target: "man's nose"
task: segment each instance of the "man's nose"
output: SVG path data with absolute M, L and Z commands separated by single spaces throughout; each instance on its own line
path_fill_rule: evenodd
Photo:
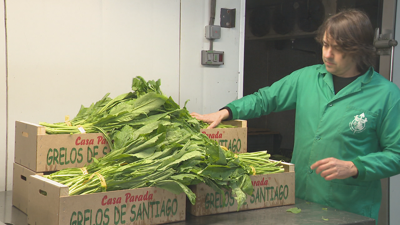
M 329 47 L 325 49 L 323 53 L 323 54 L 325 58 L 329 58 L 333 57 L 332 49 L 333 48 Z

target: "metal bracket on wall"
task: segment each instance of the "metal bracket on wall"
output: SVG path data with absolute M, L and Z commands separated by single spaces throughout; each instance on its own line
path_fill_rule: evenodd
M 233 28 L 235 27 L 236 13 L 236 9 L 231 9 L 221 8 L 220 17 L 220 26 L 226 28 Z
M 384 29 L 381 34 L 379 28 L 376 28 L 375 30 L 374 45 L 376 49 L 377 54 L 380 55 L 390 55 L 393 47 L 397 46 L 398 42 L 396 40 L 392 39 L 393 34 L 391 30 Z

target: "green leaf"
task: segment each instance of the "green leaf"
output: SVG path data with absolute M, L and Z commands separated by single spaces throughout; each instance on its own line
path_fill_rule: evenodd
M 128 126 L 124 126 L 121 130 L 117 131 L 113 136 L 114 144 L 114 149 L 120 149 L 127 145 L 128 142 L 132 141 L 133 138 L 132 135 L 134 131 L 134 130 L 132 127 Z
M 107 103 L 104 107 L 100 109 L 98 113 L 100 114 L 110 109 L 113 109 L 116 107 L 113 108 L 113 106 L 114 106 L 120 102 L 122 100 L 131 96 L 132 96 L 132 93 L 130 92 L 126 93 L 125 93 L 118 96 Z
M 149 157 L 154 154 L 154 152 L 158 149 L 155 145 L 154 147 L 151 147 L 134 154 L 131 154 L 131 155 L 140 159 L 148 158 Z
M 204 182 L 204 178 L 203 180 L 201 177 L 194 174 L 181 174 L 183 173 L 171 176 L 171 179 L 178 181 L 185 185 L 189 186 L 190 185 L 194 185 L 199 183 Z
M 287 209 L 286 212 L 291 212 L 295 214 L 297 214 L 301 212 L 301 209 L 297 207 L 292 207 L 294 208 Z
M 203 179 L 206 185 L 207 185 L 213 189 L 215 191 L 220 193 L 222 195 L 220 196 L 225 196 L 224 193 L 224 192 L 219 185 L 216 184 L 215 181 L 206 177 L 203 177 Z
M 132 135 L 131 139 L 134 140 L 138 138 L 140 134 L 141 135 L 145 135 L 149 134 L 158 128 L 161 122 L 159 121 L 154 121 L 154 122 L 147 124 L 140 128 L 136 130 L 132 133 Z
M 165 189 L 175 194 L 179 194 L 183 192 L 185 193 L 192 204 L 193 205 L 195 204 L 196 196 L 192 191 L 192 190 L 183 184 L 177 181 L 171 180 L 163 180 L 155 183 L 155 186 Z
M 200 156 L 203 154 L 199 151 L 194 151 L 187 153 L 180 157 L 174 161 L 164 166 L 165 167 L 160 169 L 164 169 L 168 167 L 171 167 L 187 160 L 194 158 L 198 156 Z
M 232 168 L 228 166 L 218 165 L 209 164 L 206 168 L 199 173 L 199 175 L 203 176 L 212 177 L 213 179 L 226 180 L 230 180 L 233 175 L 236 171 L 242 169 L 240 168 Z
M 249 176 L 245 174 L 241 177 L 240 178 L 240 187 L 243 191 L 244 192 L 249 195 L 252 195 L 254 190 L 254 188 L 252 184 L 250 176 Z
M 136 119 L 130 122 L 129 121 L 129 125 L 134 126 L 139 126 L 137 125 L 144 126 L 151 123 L 155 122 L 165 117 L 172 112 L 166 112 L 168 113 L 163 113 L 151 115 L 141 119 Z
M 207 147 L 206 152 L 209 156 L 209 162 L 210 164 L 214 164 L 225 165 L 227 161 L 226 162 L 225 154 L 221 148 L 218 146 L 215 145 Z
M 149 112 L 157 109 L 164 104 L 167 99 L 165 96 L 152 92 L 150 92 L 139 98 L 137 100 L 135 103 L 134 108 L 133 110 L 136 112 L 148 113 Z
M 230 186 L 232 187 L 232 193 L 235 195 L 234 199 L 235 198 L 238 204 L 237 211 L 239 211 L 241 206 L 243 205 L 246 200 L 246 195 L 239 186 L 236 182 L 231 182 Z
M 126 153 L 131 154 L 133 154 L 144 150 L 148 148 L 153 147 L 156 145 L 159 140 L 159 138 L 165 138 L 165 134 L 161 133 L 144 142 L 143 144 L 132 146 L 132 148 L 128 149 L 127 149 Z

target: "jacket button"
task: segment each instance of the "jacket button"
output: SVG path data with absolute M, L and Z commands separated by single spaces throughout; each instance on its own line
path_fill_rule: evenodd
M 333 105 L 332 103 L 327 106 L 331 107 L 333 106 Z
M 313 171 L 310 167 L 308 173 L 311 174 L 313 173 Z

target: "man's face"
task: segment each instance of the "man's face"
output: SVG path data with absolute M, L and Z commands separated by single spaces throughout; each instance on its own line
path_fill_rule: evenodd
M 355 62 L 353 58 L 343 52 L 341 48 L 337 45 L 335 41 L 327 37 L 326 32 L 323 39 L 322 58 L 327 70 L 330 73 L 340 77 L 352 77 L 358 75 L 357 67 Z

